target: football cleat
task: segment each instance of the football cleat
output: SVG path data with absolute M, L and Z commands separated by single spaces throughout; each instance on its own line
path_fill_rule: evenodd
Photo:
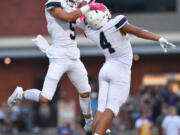
M 85 124 L 84 128 L 85 132 L 90 133 L 92 132 L 92 128 L 93 120 L 89 121 L 89 122 Z M 111 131 L 110 129 L 107 129 L 104 135 L 110 135 Z
M 92 128 L 93 120 L 90 120 L 89 122 L 85 124 L 84 128 L 85 132 L 89 133 L 92 132 Z
M 12 108 L 15 104 L 16 106 L 16 103 L 20 102 L 22 100 L 23 96 L 23 91 L 22 87 L 16 87 L 16 88 L 12 94 L 8 99 L 7 103 L 9 108 Z
M 105 133 L 105 135 L 110 135 L 111 131 L 110 129 L 107 129 Z

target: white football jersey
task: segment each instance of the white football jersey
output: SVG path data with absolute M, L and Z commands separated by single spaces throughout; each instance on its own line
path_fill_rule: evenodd
M 88 38 L 95 42 L 102 51 L 106 58 L 106 60 L 112 59 L 110 60 L 120 61 L 127 64 L 131 66 L 132 64 L 132 55 L 133 57 L 131 45 L 130 43 L 128 34 L 124 35 L 121 34 L 119 30 L 120 29 L 128 22 L 125 16 L 121 15 L 120 15 L 112 19 L 106 23 L 103 27 L 98 30 L 95 30 L 90 27 L 91 26 L 86 25 L 84 29 L 85 30 L 85 34 L 87 37 Z
M 79 57 L 79 50 L 77 47 L 77 42 L 75 41 L 76 35 L 75 31 L 76 23 L 77 22 L 71 22 L 71 23 L 55 18 L 50 14 L 49 10 L 55 7 L 61 7 L 67 12 L 71 12 L 76 9 L 71 7 L 70 7 L 65 0 L 48 0 L 45 5 L 46 6 L 45 10 L 45 14 L 47 22 L 47 25 L 48 31 L 52 38 L 52 44 L 50 48 L 49 48 L 47 52 L 47 56 L 50 58 L 61 58 L 67 56 L 65 55 L 70 55 L 70 57 L 75 57 L 73 58 Z M 67 48 L 66 51 L 64 48 L 62 51 L 62 47 Z

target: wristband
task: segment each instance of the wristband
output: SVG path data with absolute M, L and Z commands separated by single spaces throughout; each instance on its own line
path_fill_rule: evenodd
M 80 8 L 80 9 L 82 13 L 83 14 L 84 14 L 90 10 L 90 6 L 88 5 L 86 5 Z

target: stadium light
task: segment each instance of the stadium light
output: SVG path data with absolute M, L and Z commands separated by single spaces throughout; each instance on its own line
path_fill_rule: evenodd
M 140 56 L 138 54 L 134 54 L 133 59 L 135 61 L 139 61 L 140 60 Z
M 4 59 L 4 64 L 8 64 L 7 65 L 11 63 L 12 62 L 11 58 L 8 57 Z

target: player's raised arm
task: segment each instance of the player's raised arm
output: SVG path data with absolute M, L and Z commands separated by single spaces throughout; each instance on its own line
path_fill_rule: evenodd
M 172 48 L 170 49 L 176 48 L 176 46 L 169 42 L 165 39 L 162 37 L 151 32 L 144 29 L 140 28 L 128 23 L 127 23 L 119 30 L 121 31 L 132 34 L 138 37 L 150 40 L 157 41 L 158 41 L 164 52 L 167 52 L 167 48 Z
M 63 20 L 67 22 L 72 22 L 76 20 L 78 18 L 82 16 L 82 11 L 79 9 L 75 11 L 69 13 L 64 10 L 64 9 L 60 7 L 58 7 L 51 9 L 51 11 L 50 12 L 53 17 Z M 84 10 L 89 10 L 89 8 L 88 6 L 87 9 Z
M 95 0 L 93 1 L 89 4 L 85 5 L 78 9 L 74 11 L 70 12 L 65 11 L 61 6 L 61 3 L 59 2 L 50 2 L 46 4 L 47 11 L 48 10 L 49 10 L 52 16 L 59 19 L 63 20 L 67 22 L 72 22 L 79 18 L 80 17 L 88 11 L 91 10 L 100 10 L 104 11 L 106 8 L 103 4 L 97 3 L 95 1 Z
M 140 28 L 128 23 L 127 23 L 120 29 L 123 31 L 127 33 L 129 33 L 141 38 L 147 39 L 151 40 L 158 41 L 161 37 L 155 34 L 144 29 Z

